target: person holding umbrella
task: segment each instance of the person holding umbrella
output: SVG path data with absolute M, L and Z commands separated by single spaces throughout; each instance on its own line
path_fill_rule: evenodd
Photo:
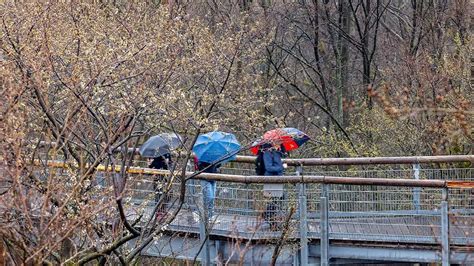
M 196 157 L 196 166 L 197 170 L 209 173 L 218 173 L 221 165 L 226 162 L 235 159 L 237 154 L 240 150 L 240 145 L 234 134 L 218 131 L 213 131 L 199 136 L 193 148 L 193 151 Z M 204 211 L 204 217 L 206 217 L 208 221 L 214 220 L 214 210 L 217 182 L 214 180 L 201 180 L 201 187 L 203 199 Z
M 278 229 L 278 225 L 276 220 L 277 212 L 282 209 L 283 191 L 283 184 L 264 184 L 263 191 L 264 189 L 264 196 L 270 200 L 267 203 L 265 211 L 263 216 L 265 221 L 270 227 L 273 231 Z M 283 175 L 284 167 L 282 162 L 282 158 L 283 154 L 281 151 L 281 146 L 276 144 L 274 145 L 267 144 L 262 146 L 262 156 L 264 172 L 264 176 L 279 176 Z
M 212 220 L 214 215 L 213 210 L 214 212 L 215 199 L 217 184 L 216 180 L 201 180 L 201 188 L 202 190 L 204 207 L 207 209 L 207 213 L 209 220 Z M 206 173 L 220 173 L 219 169 L 221 166 L 221 164 L 217 164 L 213 165 L 207 162 L 197 161 L 197 170 L 202 171 Z
M 172 163 L 171 158 L 171 153 L 167 153 L 149 160 L 150 164 L 149 163 L 148 168 L 164 170 L 169 170 Z M 153 188 L 155 192 L 155 196 L 154 198 L 155 204 L 157 204 L 164 192 L 162 183 L 166 183 L 166 178 L 162 176 L 158 175 L 154 175 L 153 182 Z M 157 219 L 160 219 L 166 215 L 166 206 L 168 203 L 170 198 L 168 195 L 164 195 L 163 201 L 157 212 Z
M 148 168 L 157 169 L 169 170 L 170 167 L 169 167 L 172 163 L 171 154 L 169 153 L 167 153 L 160 156 L 149 159 L 148 160 L 149 163 Z
M 251 148 L 251 152 L 257 155 L 256 164 L 256 169 L 257 175 L 274 176 L 283 175 L 284 169 L 286 165 L 282 163 L 282 159 L 288 152 L 298 148 L 310 139 L 306 134 L 299 130 L 294 128 L 281 128 L 268 131 L 263 135 L 261 139 L 255 142 Z M 277 229 L 276 213 L 281 209 L 281 205 L 283 198 L 283 184 L 264 184 L 264 197 L 269 199 L 263 217 L 265 221 L 264 227 L 268 226 L 273 230 Z
M 172 164 L 171 155 L 171 150 L 175 149 L 181 146 L 182 140 L 178 134 L 172 133 L 161 133 L 150 138 L 140 147 L 139 152 L 141 156 L 150 158 L 148 167 L 150 168 L 164 170 L 169 170 Z M 166 180 L 163 176 L 155 175 L 153 179 L 153 189 L 155 194 L 154 199 L 156 205 L 164 193 L 163 186 Z M 166 214 L 166 205 L 169 201 L 169 197 L 167 194 L 163 199 L 163 200 L 157 211 L 156 218 L 161 220 Z

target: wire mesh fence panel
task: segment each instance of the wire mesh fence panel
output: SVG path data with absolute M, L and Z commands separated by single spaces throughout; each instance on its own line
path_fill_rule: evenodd
M 410 243 L 440 243 L 441 222 L 440 217 L 441 189 L 360 185 L 329 185 L 329 231 L 331 239 Z M 299 192 L 295 184 L 283 184 L 283 197 L 272 197 L 266 194 L 263 184 L 244 184 L 228 182 L 217 182 L 213 212 L 215 216 L 211 217 L 209 224 L 213 234 L 256 239 L 271 239 L 280 237 L 283 230 L 288 228 L 286 238 L 298 238 L 300 233 Z M 147 217 L 151 215 L 154 207 L 162 197 L 166 197 L 162 202 L 164 206 L 157 211 L 170 212 L 180 207 L 180 212 L 170 225 L 173 230 L 198 233 L 199 227 L 204 221 L 204 207 L 201 180 L 188 180 L 185 187 L 186 193 L 182 205 L 180 205 L 181 184 L 177 182 L 172 183 L 166 195 L 168 179 L 161 175 L 130 175 L 127 187 L 128 210 L 137 217 L 141 215 Z M 450 240 L 455 244 L 473 243 L 473 227 L 474 201 L 472 189 L 449 189 L 449 196 L 451 229 Z M 308 237 L 320 238 L 320 200 L 323 187 L 319 184 L 306 184 L 307 210 Z M 413 179 L 413 169 L 380 170 L 313 172 L 305 174 L 375 178 L 396 178 Z M 426 179 L 472 180 L 472 169 L 421 169 L 418 178 Z M 254 169 L 225 168 L 222 172 L 243 175 L 254 175 Z M 105 179 L 111 178 L 104 175 L 97 185 L 104 185 Z M 296 211 L 289 217 L 291 208 Z
M 288 227 L 293 229 L 298 227 L 298 220 L 294 217 L 288 218 L 290 208 L 296 208 L 297 204 L 295 190 L 293 185 L 286 185 L 282 187 L 283 195 L 280 197 L 272 197 L 265 192 L 263 184 L 240 184 L 219 182 L 217 187 L 214 211 L 218 223 L 212 228 L 220 230 L 228 230 L 237 235 L 245 235 L 258 238 L 266 236 L 271 237 L 278 235 L 285 225 L 285 221 L 289 221 Z M 288 234 L 293 236 L 297 231 Z
M 420 199 L 416 207 L 413 198 L 413 188 L 390 188 L 375 186 L 361 186 L 331 185 L 329 199 L 329 221 L 331 238 L 338 239 L 392 242 L 421 243 L 440 243 L 441 225 L 440 217 L 441 189 L 419 188 Z M 474 241 L 474 219 L 472 191 L 468 192 L 464 191 L 460 193 L 455 190 L 450 190 L 450 202 L 460 200 L 451 195 L 462 195 L 463 203 L 451 206 L 450 219 L 450 240 L 452 244 L 472 245 Z M 317 227 L 314 223 L 312 228 Z
M 126 217 L 133 225 L 142 226 L 152 217 L 161 223 L 170 214 L 179 211 L 168 228 L 179 233 L 190 233 L 199 234 L 203 223 L 207 225 L 211 234 L 226 237 L 276 241 L 281 238 L 298 240 L 301 236 L 300 227 L 307 223 L 308 237 L 317 239 L 321 238 L 321 198 L 323 191 L 321 184 L 307 184 L 305 192 L 306 202 L 306 214 L 302 216 L 299 204 L 301 199 L 299 185 L 285 184 L 281 188 L 282 196 L 274 196 L 264 184 L 245 184 L 229 182 L 218 182 L 212 211 L 215 216 L 209 217 L 207 207 L 203 198 L 203 189 L 201 180 L 187 180 L 184 186 L 180 182 L 178 175 L 173 178 L 163 175 L 139 174 L 128 174 L 124 196 Z M 384 243 L 441 244 L 441 216 L 442 188 L 401 187 L 365 185 L 328 185 L 328 222 L 330 239 Z M 379 166 L 323 167 L 304 167 L 303 175 L 375 178 L 435 180 L 451 180 L 474 181 L 474 168 L 445 168 L 439 169 L 406 165 L 402 166 L 378 165 Z M 449 214 L 449 239 L 450 245 L 474 246 L 474 189 L 449 188 L 448 192 Z M 113 182 L 125 178 L 118 173 L 98 171 L 92 178 L 81 181 L 91 200 L 108 198 L 112 205 L 115 198 Z M 80 177 L 77 170 L 73 172 L 65 168 L 49 168 L 44 161 L 35 173 L 40 181 L 46 181 L 53 176 L 61 176 L 65 187 L 74 187 Z M 221 168 L 221 173 L 247 176 L 255 174 L 254 164 L 231 163 Z M 295 168 L 291 167 L 285 170 L 285 175 L 296 175 Z M 111 221 L 117 218 L 103 215 L 102 219 Z M 146 166 L 147 162 L 142 161 L 138 166 Z M 308 220 L 301 220 L 305 215 Z M 437 165 L 441 167 L 450 165 Z
M 474 244 L 474 189 L 457 189 L 449 189 L 449 204 L 450 208 L 449 212 L 450 226 L 450 239 L 451 243 L 455 244 L 459 244 L 473 246 Z
M 221 182 L 217 182 L 213 211 L 214 216 L 209 219 L 209 223 L 216 234 L 230 235 L 229 233 L 246 237 L 265 238 L 279 237 L 281 231 L 285 225 L 285 221 L 289 221 L 287 228 L 291 228 L 288 236 L 297 235 L 298 219 L 294 216 L 287 220 L 291 208 L 297 208 L 297 197 L 294 185 L 283 185 L 283 197 L 275 198 L 266 196 L 262 184 L 244 184 Z M 204 217 L 203 194 L 200 180 L 189 180 L 186 184 L 186 195 L 179 214 L 173 221 L 171 225 L 178 229 L 184 229 L 191 232 L 198 232 L 198 228 Z M 131 202 L 135 207 L 142 206 L 142 212 L 146 212 L 146 215 L 151 215 L 151 211 L 163 195 L 161 190 L 165 190 L 166 181 L 156 185 L 157 181 L 162 182 L 154 176 L 150 175 L 133 179 L 128 190 L 128 197 L 132 198 Z M 179 183 L 173 183 L 165 198 L 163 210 L 170 212 L 176 209 L 180 205 L 179 196 L 181 192 Z
M 390 178 L 411 179 L 415 179 L 415 172 L 411 167 L 399 169 L 367 169 L 351 168 L 344 170 L 328 170 L 318 169 L 314 167 L 304 167 L 305 175 L 341 176 L 346 177 L 382 178 Z M 419 168 L 419 179 L 439 179 L 462 180 L 474 180 L 474 168 L 447 168 L 445 169 Z
M 372 241 L 420 243 L 438 243 L 440 234 L 440 199 L 427 197 L 431 200 L 421 202 L 422 210 L 414 210 L 411 188 L 398 187 L 366 186 L 340 185 L 331 185 L 329 195 L 329 225 L 330 237 L 336 239 L 343 239 Z M 422 194 L 434 194 L 434 191 L 422 191 Z M 441 189 L 436 192 L 441 195 Z

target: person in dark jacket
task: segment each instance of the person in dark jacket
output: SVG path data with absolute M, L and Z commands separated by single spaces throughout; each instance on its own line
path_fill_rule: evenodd
M 278 230 L 278 223 L 276 219 L 277 213 L 281 208 L 283 197 L 283 184 L 264 184 L 264 196 L 270 200 L 267 203 L 266 209 L 264 213 L 264 219 L 269 225 L 272 230 Z M 263 151 L 263 164 L 265 169 L 264 174 L 266 176 L 279 176 L 283 175 L 284 169 L 282 161 L 282 157 L 283 155 L 281 151 L 280 146 L 273 146 L 268 148 Z
M 157 169 L 162 169 L 167 170 L 169 169 L 169 165 L 171 158 L 170 154 L 166 154 L 161 156 L 153 158 L 153 159 L 149 165 L 148 167 L 150 168 Z
M 201 186 L 203 197 L 204 208 L 206 208 L 207 212 L 207 216 L 208 220 L 213 220 L 214 213 L 213 213 L 215 201 L 216 189 L 216 181 L 212 180 L 208 181 L 209 180 L 201 180 Z M 197 166 L 198 170 L 205 170 L 202 172 L 211 173 L 218 173 L 220 168 L 221 164 L 217 164 L 210 167 L 211 164 L 206 162 L 197 162 Z
M 255 167 L 256 175 L 263 176 L 265 172 L 264 164 L 263 159 L 263 153 L 262 148 L 259 148 L 257 154 L 255 163 Z
M 169 170 L 171 163 L 171 154 L 166 154 L 161 156 L 153 158 L 151 162 L 148 167 L 150 168 L 164 170 Z M 155 194 L 155 204 L 158 203 L 164 192 L 163 186 L 166 184 L 166 180 L 163 176 L 159 175 L 155 175 L 153 182 L 153 187 Z M 169 195 L 164 195 L 163 201 L 159 209 L 158 208 L 157 218 L 160 218 L 166 215 L 166 206 L 169 201 Z

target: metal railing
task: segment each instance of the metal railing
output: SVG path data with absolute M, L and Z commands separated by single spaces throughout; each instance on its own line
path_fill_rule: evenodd
M 286 176 L 276 177 L 253 176 L 253 169 L 233 168 L 223 168 L 223 174 L 201 174 L 194 179 L 188 180 L 186 197 L 180 212 L 170 225 L 170 230 L 175 231 L 199 234 L 205 243 L 204 233 L 253 240 L 264 239 L 268 241 L 276 240 L 282 237 L 282 231 L 286 231 L 285 238 L 300 242 L 300 261 L 303 266 L 308 258 L 308 243 L 316 240 L 320 243 L 322 264 L 329 262 L 330 241 L 360 241 L 384 244 L 399 244 L 436 245 L 441 247 L 443 265 L 449 265 L 450 246 L 474 246 L 474 168 L 422 169 L 416 156 L 416 161 L 404 159 L 402 163 L 414 163 L 410 168 L 386 169 L 356 169 L 323 171 L 311 165 L 305 166 L 308 172 L 304 172 L 300 162 L 294 164 L 295 172 Z M 170 175 L 169 171 L 139 168 L 129 168 L 131 174 L 127 195 L 127 213 L 131 219 L 140 215 L 149 216 L 153 207 L 160 195 L 160 185 L 165 184 L 165 177 Z M 270 211 L 279 224 L 285 225 L 274 231 L 264 226 L 264 215 L 266 206 L 271 200 L 264 196 L 263 183 L 284 183 L 284 198 L 276 200 L 278 208 Z M 208 222 L 204 220 L 201 191 L 199 179 L 217 180 L 218 184 L 214 211 L 218 217 Z M 164 207 L 168 211 L 177 208 L 179 184 L 174 183 L 167 196 Z M 209 261 L 209 247 L 205 246 L 202 252 L 204 264 Z M 106 186 L 110 181 L 99 177 L 98 185 Z M 251 163 L 252 159 L 244 158 L 240 163 Z M 296 210 L 291 217 L 288 217 L 292 210 Z M 471 161 L 469 156 L 463 160 Z M 188 177 L 194 172 L 187 172 Z M 108 170 L 102 167 L 100 171 Z M 454 162 L 460 161 L 455 157 Z
M 222 174 L 203 174 L 197 178 L 204 179 L 219 180 L 215 205 L 216 221 L 211 221 L 209 226 L 211 234 L 251 239 L 277 239 L 281 237 L 283 228 L 273 231 L 263 227 L 265 207 L 270 200 L 264 196 L 263 183 L 268 182 L 284 183 L 285 196 L 277 204 L 281 208 L 273 212 L 279 224 L 288 221 L 286 238 L 301 241 L 301 261 L 304 262 L 307 255 L 307 243 L 313 239 L 321 241 L 321 261 L 328 261 L 327 252 L 330 240 L 364 241 L 386 243 L 424 244 L 441 245 L 444 251 L 443 261 L 446 263 L 450 245 L 474 246 L 474 183 L 462 182 L 472 180 L 473 168 L 446 169 L 406 170 L 387 171 L 381 170 L 352 172 L 350 177 L 326 176 L 324 172 L 317 172 L 321 175 L 304 175 L 300 166 L 295 175 L 282 177 L 266 177 Z M 203 219 L 199 181 L 190 179 L 185 203 L 180 214 L 171 225 L 172 230 L 198 233 L 202 233 Z M 148 188 L 133 188 L 132 191 L 142 193 L 142 202 L 154 203 L 148 196 L 153 194 L 151 187 L 152 181 L 142 177 L 141 181 L 133 181 L 142 184 L 148 183 Z M 178 183 L 171 191 L 167 205 L 168 210 L 174 208 L 176 203 Z M 296 210 L 295 214 L 287 220 L 291 207 Z M 371 177 L 354 177 L 361 173 L 370 174 Z M 454 179 L 462 183 L 465 188 L 459 188 Z M 420 179 L 411 178 L 416 171 Z M 439 177 L 436 179 L 424 179 L 427 177 Z M 137 199 L 137 193 L 130 196 Z M 449 188 L 454 184 L 455 188 Z

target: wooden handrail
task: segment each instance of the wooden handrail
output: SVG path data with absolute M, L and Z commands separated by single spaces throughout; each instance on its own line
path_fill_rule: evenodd
M 368 157 L 346 158 L 311 158 L 289 159 L 283 159 L 283 161 L 289 165 L 297 166 L 298 165 L 310 166 L 333 165 L 362 165 L 385 164 L 403 164 L 426 163 L 442 163 L 467 162 L 474 163 L 474 155 L 445 155 L 441 156 L 418 156 L 396 157 Z M 255 156 L 238 156 L 235 161 L 245 163 L 254 163 L 256 158 Z
M 291 184 L 304 183 L 337 184 L 360 185 L 400 186 L 401 187 L 423 187 L 446 188 L 474 188 L 474 181 L 440 180 L 435 180 L 431 179 L 427 180 L 382 178 L 343 177 L 315 175 L 287 176 L 253 176 L 237 175 L 221 174 L 201 173 L 193 179 L 210 180 L 241 183 L 278 183 L 283 184 L 287 183 Z M 134 174 L 157 175 L 172 175 L 171 171 L 146 168 L 134 167 L 130 167 L 127 173 Z M 68 166 L 65 162 L 59 161 L 47 161 L 47 167 L 64 168 Z M 100 165 L 97 168 L 98 171 L 113 171 L 120 172 L 120 166 L 116 166 L 114 169 Z M 185 176 L 189 177 L 195 173 L 187 171 Z M 42 165 L 40 161 L 36 160 L 35 165 Z

